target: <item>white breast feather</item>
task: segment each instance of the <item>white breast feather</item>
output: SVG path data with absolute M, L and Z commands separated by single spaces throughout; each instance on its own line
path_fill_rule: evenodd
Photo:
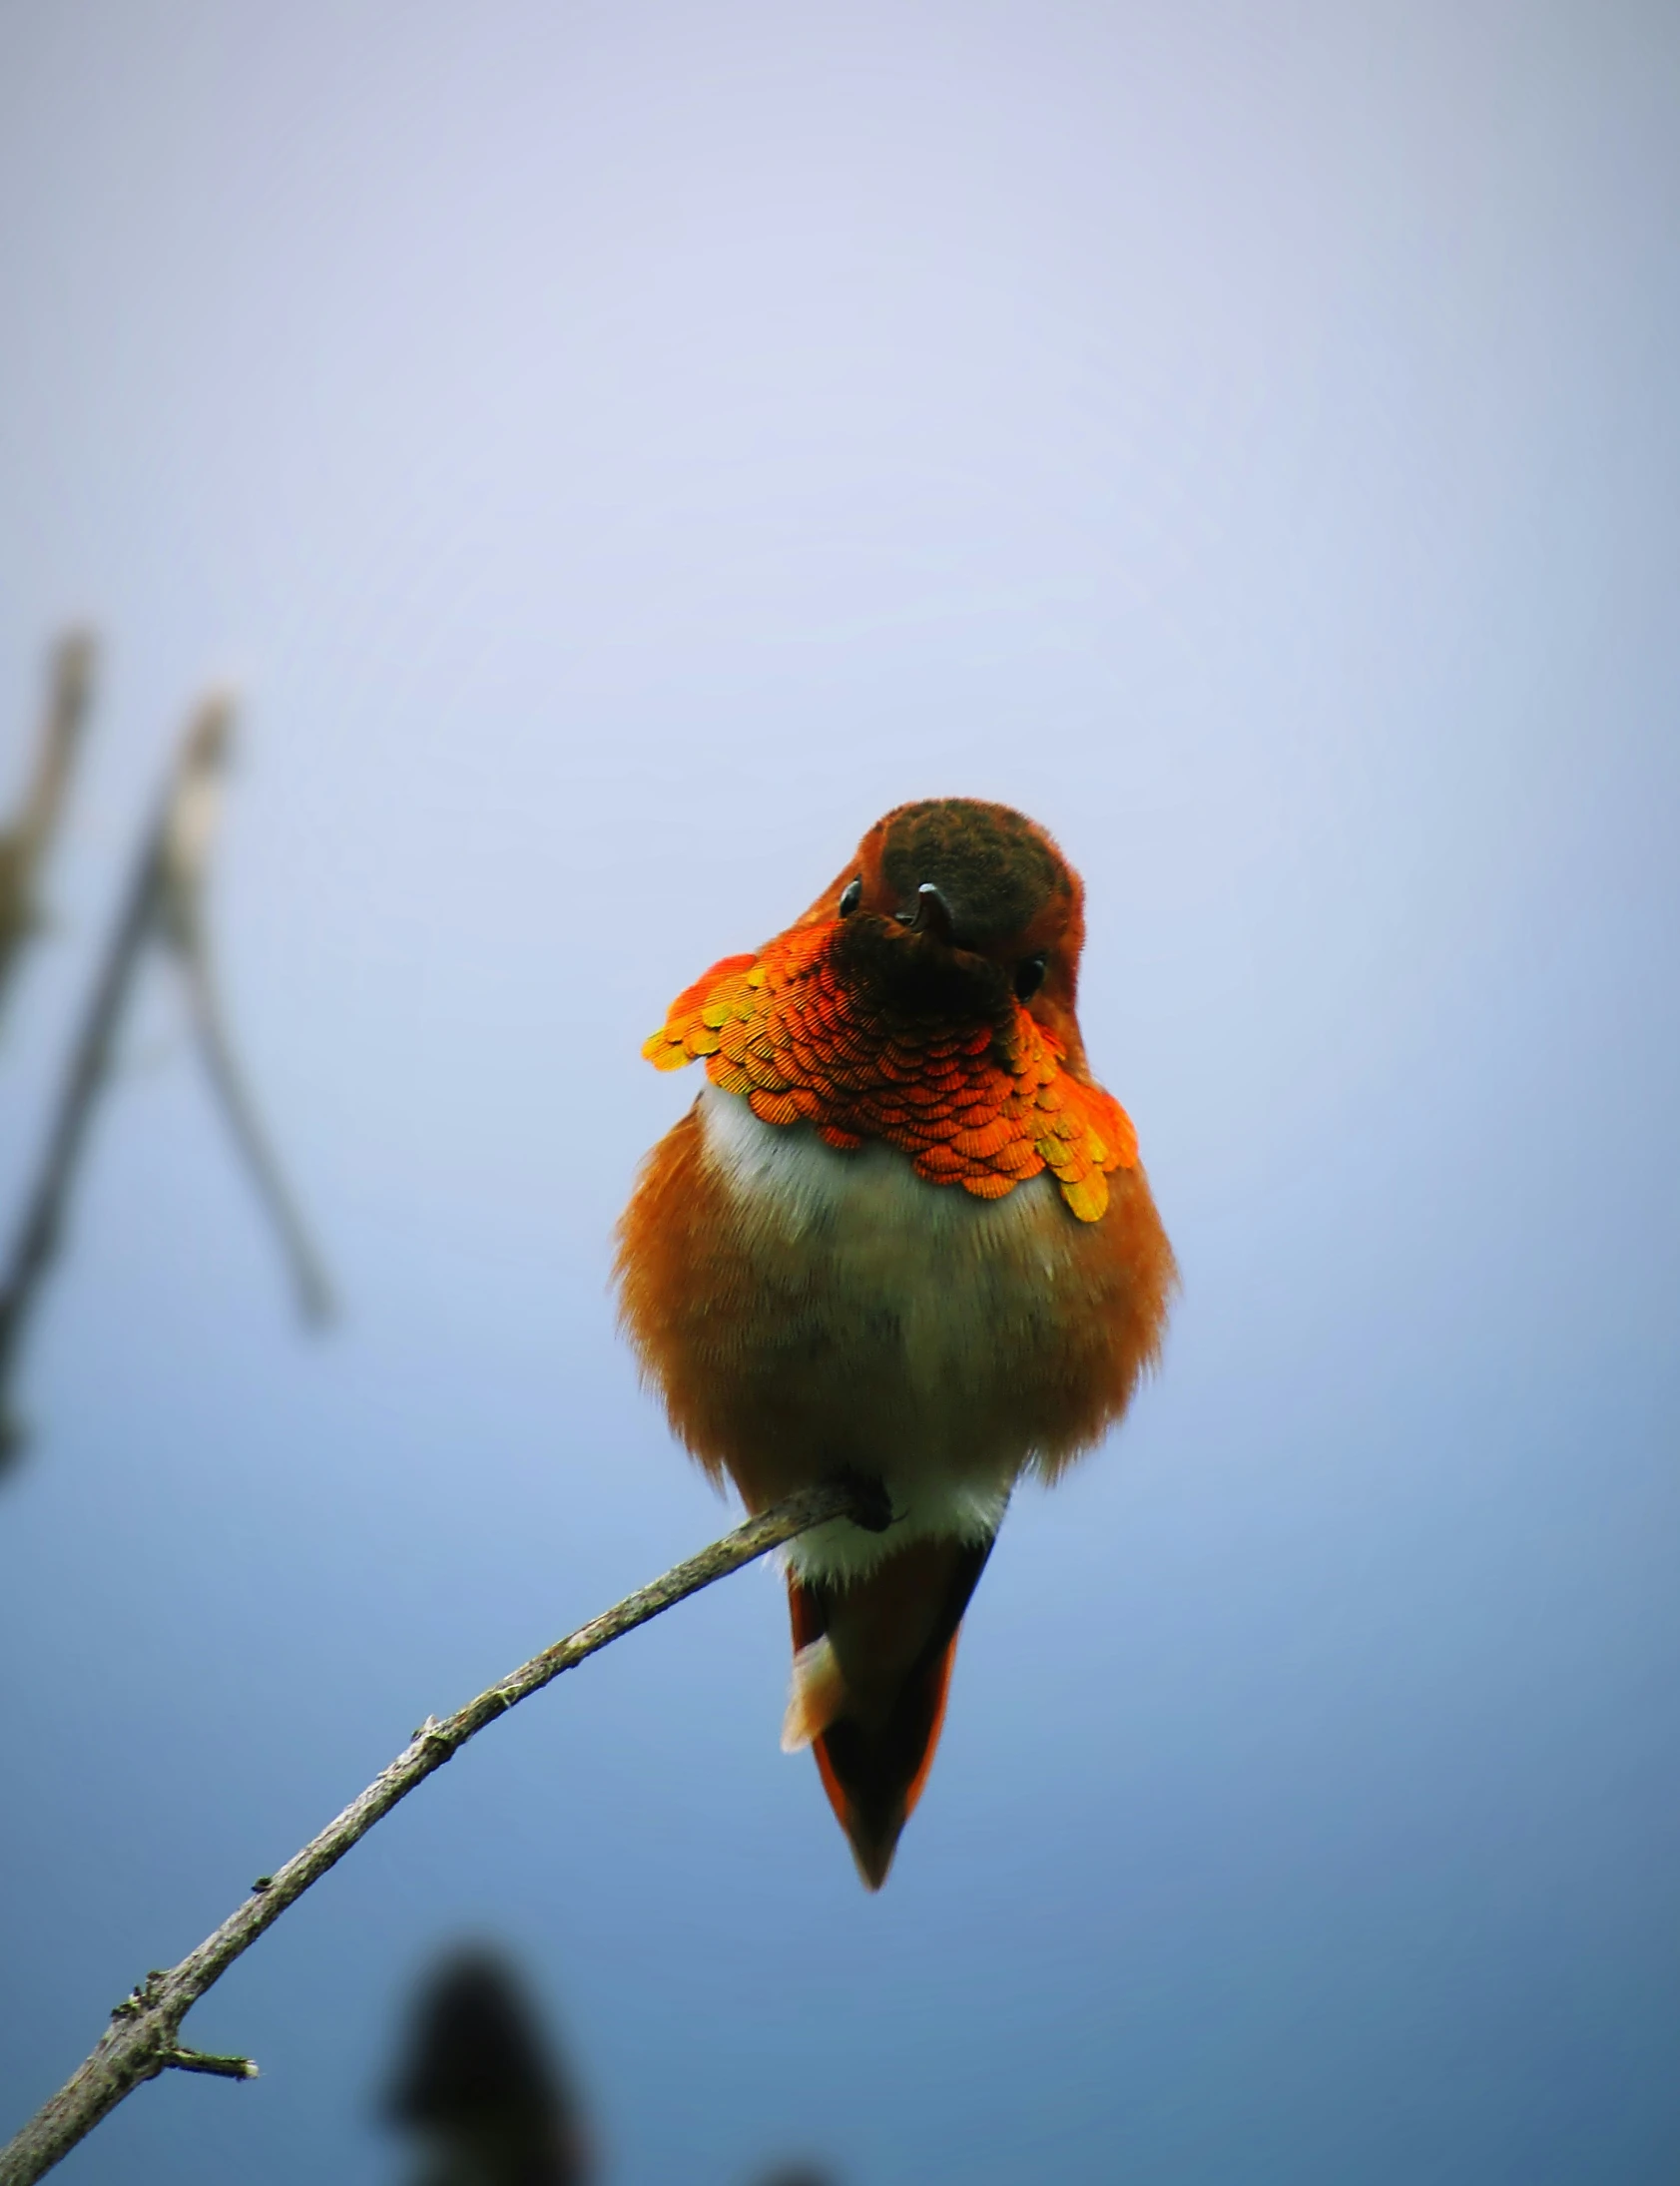
M 780 1243 L 801 1238 L 822 1254 L 830 1309 L 846 1336 L 846 1366 L 851 1376 L 889 1375 L 904 1389 L 903 1438 L 879 1452 L 881 1474 L 901 1520 L 890 1531 L 893 1548 L 922 1533 L 982 1539 L 994 1532 L 1028 1449 L 991 1441 L 974 1425 L 999 1374 L 999 1325 L 1044 1313 L 1047 1295 L 1067 1273 L 1072 1226 L 1049 1175 L 1040 1174 L 991 1201 L 917 1177 L 906 1154 L 875 1141 L 849 1153 L 829 1147 L 809 1125 L 777 1126 L 760 1120 L 742 1097 L 708 1086 L 699 1102 L 708 1159 L 727 1182 L 746 1227 Z M 839 1525 L 802 1538 L 789 1551 L 797 1569 L 831 1576 L 857 1573 L 886 1552 L 886 1538 Z

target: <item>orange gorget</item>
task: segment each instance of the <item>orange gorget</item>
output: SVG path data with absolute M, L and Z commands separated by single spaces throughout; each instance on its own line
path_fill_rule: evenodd
M 895 1004 L 889 986 L 864 993 L 835 963 L 839 920 L 793 928 L 757 953 L 724 958 L 678 998 L 643 1052 L 659 1069 L 674 1069 L 703 1056 L 712 1083 L 747 1098 L 755 1114 L 774 1126 L 810 1122 L 829 1146 L 851 1151 L 872 1138 L 904 1150 L 923 1179 L 995 1200 L 1048 1167 L 1074 1216 L 1096 1222 L 1108 1205 L 1107 1173 L 1137 1164 L 1137 1135 L 1125 1112 L 1109 1093 L 1070 1074 L 1061 1041 L 1006 992 L 994 1017 L 958 1021 Z

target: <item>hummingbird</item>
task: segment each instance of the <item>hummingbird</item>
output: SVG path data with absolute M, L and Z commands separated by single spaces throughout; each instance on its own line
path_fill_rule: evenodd
M 865 1886 L 878 1891 L 927 1778 L 943 1721 L 958 1631 L 1017 1480 L 1029 1471 L 1050 1482 L 1117 1421 L 1159 1352 L 1176 1271 L 1127 1114 L 1091 1076 L 1075 1010 L 1084 921 L 1082 884 L 1045 828 L 1006 806 L 951 797 L 891 810 L 802 917 L 756 951 L 724 957 L 678 997 L 643 1052 L 661 1070 L 703 1060 L 707 1079 L 692 1107 L 648 1155 L 619 1228 L 616 1271 L 623 1325 L 677 1434 L 715 1481 L 731 1480 L 750 1513 L 820 1480 L 848 1473 L 876 1484 L 891 1520 L 878 1532 L 838 1519 L 793 1540 L 785 1554 L 795 1662 L 782 1745 L 810 1749 Z

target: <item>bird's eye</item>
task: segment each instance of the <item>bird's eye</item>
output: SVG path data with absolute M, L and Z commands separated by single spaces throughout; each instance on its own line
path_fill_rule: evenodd
M 842 918 L 850 915 L 857 907 L 861 899 L 862 887 L 860 876 L 854 876 L 845 886 L 839 899 L 839 913 Z
M 1014 977 L 1014 991 L 1018 998 L 1025 1001 L 1038 991 L 1043 982 L 1047 966 L 1047 957 L 1043 954 L 1038 954 L 1021 960 L 1016 967 Z

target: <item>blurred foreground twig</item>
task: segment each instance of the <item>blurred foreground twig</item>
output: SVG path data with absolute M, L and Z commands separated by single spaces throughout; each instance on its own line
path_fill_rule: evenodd
M 210 968 L 203 907 L 203 879 L 231 740 L 232 700 L 214 693 L 201 704 L 188 726 L 154 818 L 148 826 L 66 1070 L 44 1152 L 0 1282 L 0 1466 L 18 1437 L 9 1406 L 12 1381 L 27 1322 L 60 1245 L 68 1199 L 95 1109 L 110 1080 L 114 1048 L 129 996 L 148 941 L 158 937 L 174 947 L 187 977 L 198 1035 L 213 1084 L 282 1241 L 304 1318 L 318 1323 L 330 1309 L 325 1279 L 263 1135 L 229 1045 Z
M 55 652 L 47 702 L 37 740 L 33 772 L 15 820 L 0 834 L 0 1007 L 22 947 L 41 922 L 36 883 L 56 829 L 88 707 L 95 650 L 89 635 L 74 632 L 61 641 Z
M 175 949 L 186 982 L 202 1056 L 234 1137 L 279 1236 L 303 1320 L 318 1325 L 330 1318 L 333 1304 L 327 1278 L 265 1132 L 230 1039 L 219 985 L 214 976 L 204 898 L 205 866 L 220 811 L 230 719 L 227 703 L 211 701 L 200 718 L 204 749 L 196 753 L 191 733 L 173 795 L 166 804 L 158 835 L 158 923 L 160 934 Z
M 443 1721 L 428 1718 L 398 1757 L 320 1833 L 271 1877 L 263 1877 L 239 1910 L 174 1968 L 154 1971 L 113 2014 L 112 2024 L 81 2068 L 0 2153 L 0 2186 L 32 2186 L 137 2086 L 173 2066 L 255 2077 L 257 2066 L 248 2059 L 209 2056 L 183 2048 L 178 2037 L 185 2013 L 268 1927 L 350 1850 L 379 1820 L 487 1725 L 601 1648 L 770 1550 L 817 1525 L 844 1517 L 875 1531 L 885 1525 L 878 1487 L 840 1478 L 786 1498 L 541 1653 Z

